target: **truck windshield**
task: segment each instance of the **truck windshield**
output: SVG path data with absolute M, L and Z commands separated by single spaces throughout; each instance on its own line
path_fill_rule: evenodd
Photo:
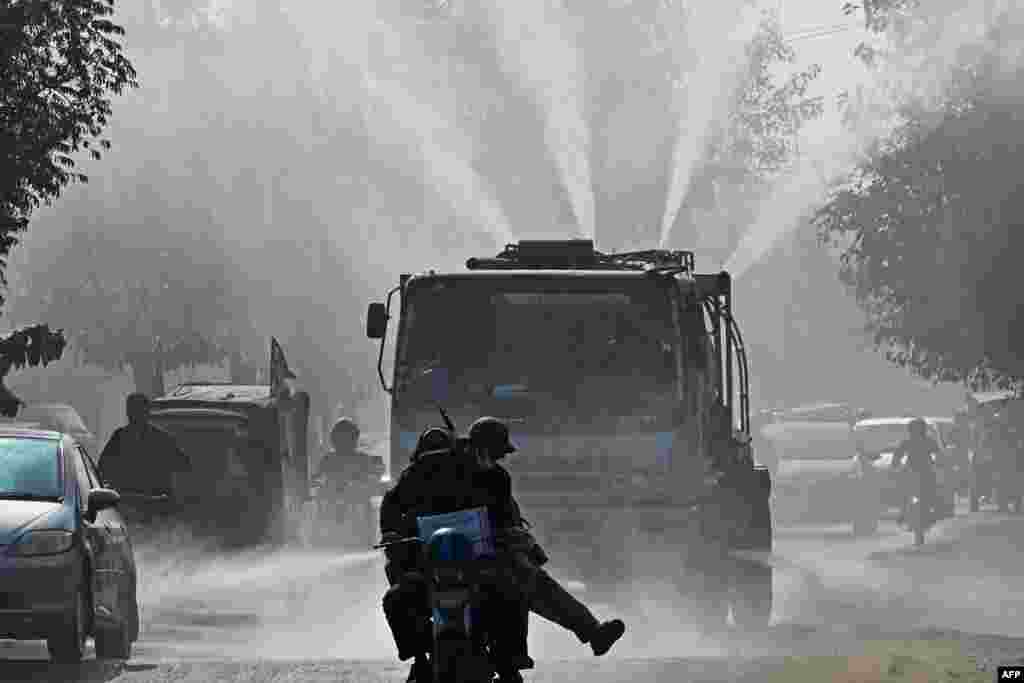
M 675 351 L 679 341 L 666 292 L 652 280 L 521 281 L 496 279 L 434 281 L 409 290 L 395 383 L 407 406 L 441 400 L 454 407 L 472 404 L 482 411 L 531 413 L 532 424 L 559 422 L 590 423 L 603 419 L 627 418 L 661 424 L 671 417 L 675 387 Z

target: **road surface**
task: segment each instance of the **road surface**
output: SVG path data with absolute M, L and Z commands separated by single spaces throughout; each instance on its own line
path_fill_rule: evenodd
M 1019 577 L 1024 545 L 1024 519 L 984 512 L 945 521 L 930 534 L 928 546 L 913 549 L 910 534 L 885 521 L 875 537 L 854 539 L 846 527 L 796 527 L 779 529 L 773 561 L 776 567 L 776 612 L 768 633 L 702 641 L 674 605 L 669 588 L 651 583 L 633 587 L 631 605 L 596 606 L 599 616 L 622 615 L 630 628 L 611 656 L 596 659 L 570 635 L 535 617 L 531 625 L 531 646 L 539 667 L 526 675 L 528 681 L 743 681 L 766 680 L 766 671 L 783 669 L 787 655 L 860 654 L 868 641 L 935 641 L 956 648 L 986 670 L 1024 657 L 1024 578 Z M 229 560 L 212 558 L 178 549 L 175 562 L 143 555 L 140 597 L 145 601 L 145 633 L 130 662 L 123 664 L 90 660 L 73 667 L 49 665 L 43 645 L 0 641 L 0 680 L 144 683 L 235 681 L 287 683 L 294 681 L 404 681 L 406 668 L 393 660 L 393 646 L 378 607 L 384 583 L 381 561 L 375 553 L 256 552 Z

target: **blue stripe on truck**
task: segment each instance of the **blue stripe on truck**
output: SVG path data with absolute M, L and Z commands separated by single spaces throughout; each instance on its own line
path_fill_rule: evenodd
M 672 450 L 674 445 L 675 433 L 671 431 L 655 432 L 656 454 L 658 465 L 667 468 L 671 463 Z M 401 452 L 410 455 L 413 451 L 419 436 L 418 432 L 401 431 L 399 435 L 399 447 Z M 544 438 L 521 434 L 512 429 L 511 437 L 517 448 L 524 451 L 528 449 L 530 441 L 534 438 Z

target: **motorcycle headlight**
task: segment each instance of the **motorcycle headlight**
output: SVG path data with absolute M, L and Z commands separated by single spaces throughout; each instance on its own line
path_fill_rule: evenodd
M 73 542 L 73 534 L 65 530 L 38 530 L 26 533 L 11 549 L 12 554 L 19 556 L 29 556 L 52 555 L 63 553 L 71 549 Z

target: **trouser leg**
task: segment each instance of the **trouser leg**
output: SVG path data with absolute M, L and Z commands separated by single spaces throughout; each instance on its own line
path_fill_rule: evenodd
M 524 595 L 515 584 L 506 582 L 502 585 L 489 586 L 485 589 L 486 601 L 484 609 L 486 628 L 491 637 L 492 652 L 499 674 L 531 668 L 534 664 L 528 655 L 528 622 L 529 608 Z
M 534 589 L 530 597 L 529 608 L 536 614 L 572 632 L 584 643 L 589 642 L 591 635 L 601 624 L 591 611 L 562 586 L 542 568 L 537 568 L 535 574 Z
M 427 652 L 430 647 L 430 625 L 427 601 L 427 586 L 421 579 L 412 579 L 400 582 L 388 589 L 383 599 L 383 607 L 386 619 L 393 636 L 398 652 L 399 660 L 404 661 Z

